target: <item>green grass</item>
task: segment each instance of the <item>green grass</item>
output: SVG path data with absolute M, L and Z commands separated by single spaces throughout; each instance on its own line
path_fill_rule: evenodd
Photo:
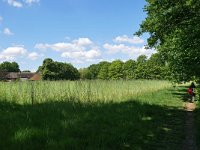
M 137 97 L 146 93 L 152 92 L 171 86 L 170 82 L 164 81 L 143 81 L 139 80 L 131 81 L 102 81 L 57 81 L 53 82 L 49 81 L 31 82 L 13 82 L 9 83 L 5 82 L 0 83 L 0 100 L 1 100 L 23 104 L 31 104 L 32 99 L 36 103 L 41 103 L 49 101 L 70 101 L 68 100 L 83 102 L 91 102 L 89 101 L 96 102 L 110 102 L 114 100 L 114 102 L 118 102 L 125 101 L 130 98 Z
M 24 90 L 28 88 L 28 83 L 3 83 L 4 89 L 1 88 L 0 113 L 0 150 L 21 149 L 31 150 L 40 149 L 53 149 L 94 150 L 126 149 L 141 150 L 146 149 L 150 150 L 161 149 L 177 150 L 181 148 L 183 137 L 184 112 L 181 110 L 182 106 L 182 101 L 178 92 L 170 87 L 171 85 L 165 81 L 107 81 L 69 82 L 36 82 L 34 86 L 34 96 L 35 104 L 31 105 L 30 91 Z M 16 91 L 10 94 L 7 90 L 15 89 Z M 22 89 L 20 94 L 17 94 L 18 87 Z M 43 92 L 37 94 L 41 89 Z M 23 100 L 24 97 L 28 98 Z

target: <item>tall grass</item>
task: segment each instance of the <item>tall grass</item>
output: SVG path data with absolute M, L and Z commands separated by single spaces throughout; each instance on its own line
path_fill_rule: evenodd
M 171 84 L 166 81 L 150 81 L 144 80 L 122 81 L 124 80 L 118 81 L 104 81 L 99 80 L 95 81 L 50 81 L 28 82 L 0 82 L 0 100 L 14 102 L 21 104 L 40 103 L 51 101 L 65 101 L 84 102 L 82 103 L 89 102 L 113 102 L 111 101 L 120 102 L 125 101 L 129 99 L 136 98 L 139 96 L 146 94 L 144 93 L 149 93 L 154 92 L 161 89 L 168 88 Z
M 67 149 L 80 150 L 84 149 L 89 150 L 127 149 L 140 150 L 153 150 L 157 149 L 168 150 L 176 150 L 181 149 L 184 138 L 184 126 L 185 120 L 184 112 L 179 109 L 182 105 L 181 95 L 179 88 L 169 88 L 171 84 L 165 81 L 143 81 L 136 81 L 63 81 L 51 82 L 47 81 L 35 82 L 22 82 L 0 83 L 0 140 L 0 150 L 43 149 L 43 150 L 56 149 L 63 150 Z M 34 100 L 34 105 L 30 105 L 32 100 Z

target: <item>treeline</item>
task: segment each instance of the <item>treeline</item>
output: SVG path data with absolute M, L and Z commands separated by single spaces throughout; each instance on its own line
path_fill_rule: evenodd
M 123 79 L 127 80 L 136 79 L 155 79 L 159 80 L 168 79 L 170 78 L 170 75 L 167 63 L 162 58 L 158 53 L 152 55 L 148 60 L 146 55 L 141 55 L 139 56 L 136 61 L 131 59 L 125 62 L 124 62 L 120 60 L 116 60 L 112 62 L 103 61 L 97 64 L 93 64 L 91 65 L 87 68 L 81 69 L 79 70 L 81 79 L 95 79 L 112 80 L 116 80 Z
M 48 58 L 44 60 L 42 66 L 39 66 L 38 71 L 41 75 L 43 80 L 76 80 L 80 79 L 85 80 L 93 80 L 97 79 L 108 80 L 118 80 L 122 79 L 126 80 L 137 79 L 149 79 L 149 80 L 153 79 L 160 80 L 169 79 L 170 75 L 167 63 L 164 60 L 159 53 L 157 53 L 152 55 L 148 60 L 146 55 L 141 55 L 136 59 L 138 60 L 133 60 L 131 59 L 125 62 L 124 62 L 120 60 L 115 60 L 111 62 L 103 61 L 97 64 L 93 64 L 86 68 L 79 69 L 79 70 L 72 65 L 73 64 L 54 61 L 52 59 Z M 16 62 L 3 62 L 0 66 L 0 71 L 13 72 L 18 72 L 20 71 L 19 66 Z

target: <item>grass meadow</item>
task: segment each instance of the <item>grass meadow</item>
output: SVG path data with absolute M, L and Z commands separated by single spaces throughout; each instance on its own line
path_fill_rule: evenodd
M 0 82 L 0 150 L 21 149 L 31 150 L 40 149 L 48 149 L 97 150 L 123 149 L 140 150 L 146 149 L 150 150 L 161 149 L 177 150 L 181 148 L 184 137 L 184 113 L 182 109 L 183 104 L 182 95 L 185 89 L 178 87 L 174 89 L 170 83 L 166 81 L 153 81 L 139 80 L 135 81 L 64 81 L 18 82 Z

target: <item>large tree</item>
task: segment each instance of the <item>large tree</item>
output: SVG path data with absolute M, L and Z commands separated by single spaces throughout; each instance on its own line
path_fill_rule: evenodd
M 99 63 L 100 70 L 99 70 L 97 78 L 100 79 L 106 80 L 109 79 L 108 73 L 108 69 L 111 63 L 110 63 L 106 61 L 103 61 Z
M 127 61 L 126 61 L 123 66 L 124 75 L 124 79 L 130 80 L 128 79 L 134 79 L 135 75 L 134 76 L 134 72 L 136 68 L 136 61 L 135 61 L 131 59 Z
M 1 63 L 0 66 L 0 71 L 9 72 L 19 72 L 20 71 L 18 63 L 14 62 L 6 62 L 8 61 Z
M 80 75 L 77 69 L 70 64 L 66 63 L 64 63 L 51 60 L 53 59 L 48 58 L 43 61 L 43 65 L 39 67 L 38 71 L 41 72 L 42 76 L 43 79 L 46 80 L 75 80 L 80 78 Z
M 123 79 L 124 76 L 123 71 L 123 65 L 124 63 L 120 60 L 116 60 L 112 62 L 108 69 L 108 73 L 109 79 L 115 80 L 119 79 Z
M 174 79 L 179 80 L 177 81 L 183 80 L 185 81 L 190 80 L 194 77 L 199 79 L 200 75 L 200 14 L 200 0 L 146 0 L 147 2 L 146 6 L 145 6 L 144 10 L 147 14 L 146 19 L 142 23 L 139 30 L 136 34 L 140 35 L 146 32 L 150 33 L 150 37 L 148 39 L 148 47 L 155 47 L 158 51 L 165 59 L 169 65 Z

